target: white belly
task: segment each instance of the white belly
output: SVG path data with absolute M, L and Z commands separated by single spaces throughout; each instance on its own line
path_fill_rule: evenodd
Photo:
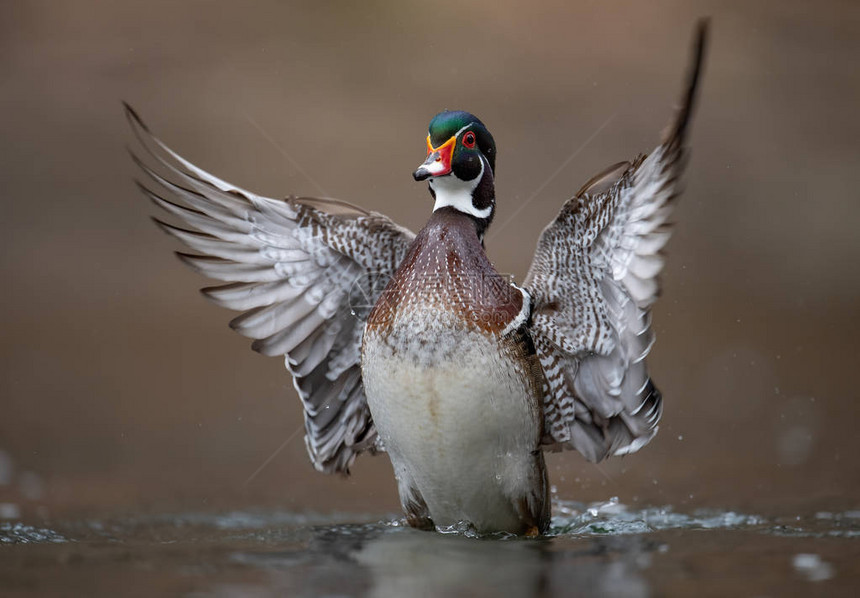
M 429 335 L 420 340 L 409 339 L 396 350 L 372 336 L 365 339 L 362 368 L 367 400 L 376 426 L 392 462 L 402 494 L 405 488 L 417 488 L 427 505 L 436 526 L 454 525 L 462 521 L 470 522 L 479 530 L 517 529 L 521 525 L 515 503 L 533 490 L 540 479 L 532 452 L 537 448 L 539 431 L 537 400 L 520 364 L 500 350 L 496 340 L 483 334 L 460 330 L 454 340 L 449 330 L 442 339 Z

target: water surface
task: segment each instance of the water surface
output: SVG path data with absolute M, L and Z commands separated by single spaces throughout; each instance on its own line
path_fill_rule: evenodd
M 860 579 L 856 565 L 860 551 L 860 512 L 823 513 L 783 518 L 716 510 L 680 512 L 668 507 L 632 509 L 614 500 L 591 504 L 557 501 L 551 533 L 545 538 L 478 537 L 467 530 L 431 533 L 412 530 L 394 515 L 316 514 L 266 510 L 179 513 L 55 521 L 32 525 L 19 522 L 0 523 L 0 578 L 6 595 L 147 595 L 174 594 L 190 596 L 558 596 L 581 595 L 620 596 L 682 595 L 849 595 Z

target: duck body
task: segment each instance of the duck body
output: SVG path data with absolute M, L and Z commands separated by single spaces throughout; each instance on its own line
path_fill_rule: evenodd
M 535 533 L 544 531 L 549 524 L 548 486 L 543 456 L 539 448 L 542 431 L 540 400 L 542 389 L 540 369 L 523 317 L 529 308 L 527 295 L 496 272 L 482 248 L 474 218 L 447 206 L 435 211 L 416 239 L 369 316 L 363 338 L 361 367 L 370 411 L 395 472 L 402 504 L 410 523 L 419 527 L 452 526 L 468 521 L 479 532 Z
M 663 399 L 644 363 L 654 341 L 650 311 L 659 294 L 659 277 L 670 232 L 669 219 L 686 161 L 686 141 L 704 52 L 707 23 L 697 28 L 690 71 L 676 115 L 654 151 L 614 165 L 593 177 L 564 204 L 539 238 L 530 268 L 520 288 L 495 270 L 484 250 L 484 235 L 494 218 L 496 147 L 492 136 L 479 118 L 465 111 L 444 111 L 433 117 L 428 128 L 426 158 L 412 176 L 427 183 L 435 205 L 427 223 L 417 236 L 383 215 L 332 198 L 267 198 L 231 184 L 190 163 L 157 139 L 130 106 L 127 117 L 155 167 L 135 157 L 149 184 L 141 186 L 149 200 L 191 229 L 156 220 L 161 227 L 196 253 L 179 253 L 183 262 L 222 284 L 202 289 L 214 303 L 241 313 L 229 323 L 262 354 L 284 358 L 303 408 L 306 448 L 317 471 L 347 475 L 358 454 L 388 452 L 408 524 L 425 529 L 468 526 L 480 533 L 542 534 L 550 527 L 550 504 L 543 450 L 577 450 L 588 462 L 636 452 L 656 435 Z

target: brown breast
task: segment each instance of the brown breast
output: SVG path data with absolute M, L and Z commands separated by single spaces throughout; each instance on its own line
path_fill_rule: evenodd
M 368 318 L 368 330 L 381 335 L 389 334 L 396 323 L 407 323 L 411 318 L 444 319 L 456 327 L 498 334 L 519 314 L 522 306 L 522 294 L 510 284 L 509 279 L 499 274 L 490 262 L 477 235 L 475 225 L 471 217 L 449 208 L 443 208 L 433 213 L 429 221 L 416 237 L 408 253 L 376 303 Z

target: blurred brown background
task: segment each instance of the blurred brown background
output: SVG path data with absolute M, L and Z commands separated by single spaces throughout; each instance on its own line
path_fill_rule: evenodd
M 695 19 L 712 16 L 712 42 L 692 138 L 693 151 L 655 318 L 658 340 L 650 362 L 666 404 L 661 432 L 645 451 L 594 467 L 572 453 L 551 458 L 551 475 L 563 499 L 601 500 L 616 495 L 625 503 L 793 512 L 860 507 L 857 368 L 860 331 L 860 117 L 860 5 L 856 2 L 415 2 L 43 2 L 7 0 L 0 5 L 0 171 L 3 302 L 0 383 L 0 500 L 25 510 L 222 508 L 262 504 L 298 510 L 398 511 L 393 478 L 386 457 L 359 459 L 349 481 L 314 473 L 298 433 L 256 476 L 252 476 L 300 425 L 300 408 L 282 362 L 257 355 L 225 325 L 231 315 L 205 301 L 195 290 L 206 283 L 170 256 L 179 246 L 149 223 L 155 209 L 133 188 L 134 168 L 123 147 L 132 141 L 119 101 L 130 101 L 159 135 L 187 158 L 228 180 L 268 195 L 325 194 L 383 212 L 416 231 L 432 207 L 428 192 L 409 175 L 423 158 L 426 123 L 441 108 L 466 108 L 486 122 L 498 144 L 499 211 L 487 247 L 498 268 L 523 278 L 540 231 L 568 196 L 598 169 L 654 147 L 679 93 Z M 606 121 L 606 126 L 511 222 L 507 218 Z

